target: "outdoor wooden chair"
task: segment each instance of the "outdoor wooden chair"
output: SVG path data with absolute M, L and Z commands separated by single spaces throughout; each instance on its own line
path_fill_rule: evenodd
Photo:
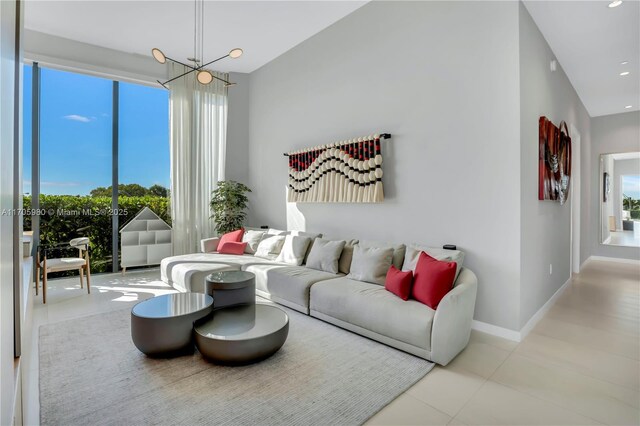
M 43 303 L 46 303 L 47 277 L 49 272 L 57 272 L 75 270 L 79 271 L 81 289 L 84 287 L 84 274 L 86 271 L 87 290 L 90 295 L 90 267 L 89 244 L 89 238 L 82 237 L 73 239 L 68 243 L 64 243 L 53 245 L 43 245 L 39 247 L 37 251 L 36 268 L 36 295 L 38 295 L 39 287 L 40 274 L 42 274 L 43 286 Z M 63 250 L 78 249 L 78 257 L 62 257 Z

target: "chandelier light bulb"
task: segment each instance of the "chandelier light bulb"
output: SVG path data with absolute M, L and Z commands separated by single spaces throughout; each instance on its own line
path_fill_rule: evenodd
M 229 52 L 229 56 L 234 59 L 238 58 L 239 57 L 243 54 L 243 50 L 240 48 L 234 48 Z
M 163 52 L 160 49 L 156 48 L 151 49 L 152 55 L 156 61 L 162 64 L 166 63 L 166 57 Z
M 201 84 L 206 85 L 211 83 L 213 79 L 213 76 L 209 71 L 205 70 L 199 70 L 197 74 L 197 79 Z

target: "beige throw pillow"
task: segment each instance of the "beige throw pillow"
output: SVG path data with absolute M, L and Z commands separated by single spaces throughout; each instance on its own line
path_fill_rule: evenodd
M 313 243 L 313 246 L 308 256 L 306 266 L 309 268 L 329 272 L 335 274 L 339 273 L 338 262 L 346 241 L 337 241 L 325 240 L 320 238 L 316 238 Z
M 265 235 L 258 245 L 254 256 L 268 259 L 275 260 L 280 253 L 285 240 L 285 236 Z
M 276 260 L 282 262 L 299 266 L 302 265 L 308 247 L 311 242 L 311 238 L 302 236 L 286 235 L 282 249 Z
M 368 282 L 381 285 L 385 284 L 386 275 L 392 263 L 394 251 L 393 247 L 364 247 L 359 244 L 354 247 L 351 265 L 350 272 L 347 278 L 360 281 Z
M 247 242 L 245 249 L 245 253 L 250 254 L 254 254 L 261 240 L 265 234 L 265 231 L 246 230 L 242 238 L 242 242 Z

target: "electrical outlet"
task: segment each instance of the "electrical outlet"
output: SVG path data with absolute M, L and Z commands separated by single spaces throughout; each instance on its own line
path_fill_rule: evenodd
M 552 275 L 553 271 L 553 266 L 550 262 L 549 267 L 549 274 Z

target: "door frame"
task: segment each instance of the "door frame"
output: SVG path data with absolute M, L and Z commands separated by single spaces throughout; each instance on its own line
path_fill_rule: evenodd
M 581 232 L 581 136 L 575 125 L 571 123 L 570 127 L 572 147 L 572 155 L 571 186 L 570 190 L 571 194 L 570 247 L 570 268 L 571 274 L 579 274 L 581 265 L 580 258 Z

